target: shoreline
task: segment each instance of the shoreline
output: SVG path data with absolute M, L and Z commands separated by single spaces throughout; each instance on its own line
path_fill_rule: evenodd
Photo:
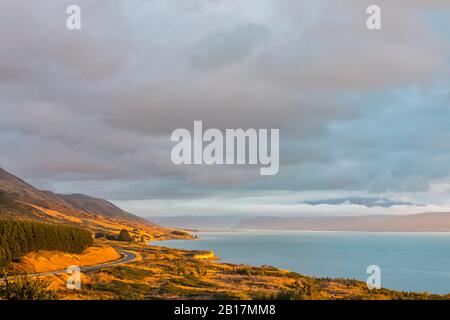
M 431 238 L 434 237 L 445 237 L 450 236 L 450 232 L 377 232 L 355 231 L 319 231 L 313 230 L 309 231 L 301 230 L 257 230 L 252 229 L 248 230 L 236 230 L 208 231 L 202 230 L 194 233 L 199 237 L 187 240 L 209 240 L 202 237 L 202 234 L 219 235 L 243 235 L 247 234 L 252 235 L 299 235 L 318 234 L 355 235 L 379 237 L 389 236 L 408 237 L 414 236 Z M 220 263 L 238 265 L 247 265 L 253 267 L 257 267 L 263 265 L 269 265 L 278 269 L 298 273 L 308 277 L 319 279 L 331 278 L 332 279 L 355 280 L 364 282 L 366 278 L 349 275 L 337 275 L 332 273 L 324 274 L 317 273 L 302 269 L 297 269 L 292 267 L 284 266 L 274 263 L 261 261 L 261 262 L 236 261 L 237 257 L 223 260 L 223 253 L 217 256 L 217 262 Z M 176 242 L 171 242 L 173 246 L 163 241 L 173 241 L 171 240 L 164 240 L 157 243 L 149 243 L 149 245 L 155 245 L 170 249 L 204 252 L 210 251 L 216 254 L 216 247 L 212 246 L 206 246 L 199 248 L 187 248 L 182 246 L 178 246 Z M 399 286 L 395 287 L 392 284 L 384 288 L 392 288 L 387 290 L 411 292 L 426 292 L 438 295 L 446 295 L 450 294 L 450 290 L 446 291 L 438 289 L 430 289 L 426 288 L 418 289 L 412 289 L 405 286 L 403 287 Z M 424 271 L 419 269 L 417 272 L 428 272 L 432 273 L 434 271 Z M 289 257 L 287 255 L 285 262 L 289 264 Z M 258 255 L 253 260 L 259 260 Z M 184 239 L 175 239 L 179 241 Z
M 422 291 L 390 289 L 384 285 L 381 289 L 368 290 L 365 282 L 352 277 L 322 277 L 300 273 L 289 268 L 274 267 L 268 264 L 258 266 L 250 263 L 236 263 L 223 261 L 215 255 L 213 250 L 204 250 L 173 248 L 164 246 L 159 240 L 150 244 L 138 243 L 114 243 L 118 249 L 131 252 L 140 258 L 116 267 L 101 268 L 83 273 L 83 289 L 79 291 L 68 290 L 64 285 L 68 275 L 64 273 L 47 275 L 41 277 L 50 283 L 58 299 L 80 299 L 84 300 L 101 299 L 113 300 L 118 299 L 173 299 L 188 300 L 192 299 L 237 300 L 311 300 L 342 300 L 355 299 L 359 300 L 374 299 L 378 300 L 423 299 L 441 300 L 450 298 L 450 294 L 443 294 L 426 293 Z

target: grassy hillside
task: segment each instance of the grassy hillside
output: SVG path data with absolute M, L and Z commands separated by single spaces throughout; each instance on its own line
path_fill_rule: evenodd
M 32 217 L 39 213 L 31 207 L 17 202 L 9 198 L 5 192 L 0 192 L 0 217 L 9 217 L 13 218 L 18 217 Z
M 38 189 L 19 178 L 0 168 L 0 218 L 13 218 L 24 217 L 43 221 L 77 225 L 95 232 L 103 232 L 115 234 L 119 232 L 123 229 L 127 229 L 132 235 L 139 237 L 144 236 L 148 238 L 172 238 L 176 237 L 171 233 L 172 230 L 158 226 L 140 217 L 136 216 L 124 211 L 108 201 L 80 194 L 64 195 Z
M 136 261 L 123 265 L 83 274 L 81 290 L 68 290 L 64 285 L 67 278 L 65 274 L 50 276 L 45 279 L 52 283 L 55 296 L 59 299 L 167 299 L 171 300 L 188 299 L 278 299 L 285 300 L 316 299 L 331 300 L 348 299 L 403 299 L 408 300 L 421 299 L 448 299 L 450 296 L 403 292 L 385 289 L 375 290 L 370 290 L 364 282 L 355 280 L 343 279 L 325 279 L 310 277 L 269 266 L 256 267 L 245 265 L 226 264 L 217 262 L 211 252 L 190 251 L 153 246 L 134 245 L 123 245 L 121 249 L 130 250 L 140 256 Z

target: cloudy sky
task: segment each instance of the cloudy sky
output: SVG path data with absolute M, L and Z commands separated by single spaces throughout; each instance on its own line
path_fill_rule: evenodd
M 109 199 L 131 212 L 141 215 L 229 214 L 305 215 L 406 213 L 450 209 L 450 2 L 446 0 L 411 1 L 365 0 L 226 0 L 70 0 L 1 0 L 0 8 L 0 166 L 41 188 L 64 193 L 84 193 Z M 280 128 L 280 172 L 275 176 L 260 176 L 253 166 L 174 166 L 170 159 L 170 133 L 177 128 L 192 128 L 194 120 L 201 120 L 209 128 Z M 382 31 L 369 31 L 366 27 L 366 7 L 375 2 L 382 11 Z M 82 14 L 82 30 L 71 31 L 66 28 L 66 7 L 71 4 L 80 5 Z M 379 198 L 385 198 L 380 205 L 372 205 Z

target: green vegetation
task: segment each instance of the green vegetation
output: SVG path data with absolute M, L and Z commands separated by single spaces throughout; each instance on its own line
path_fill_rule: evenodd
M 295 289 L 282 290 L 277 294 L 270 299 L 279 300 L 311 300 L 320 299 L 321 295 L 320 294 L 320 290 L 319 282 L 313 279 L 309 280 L 305 280 L 301 285 L 297 284 Z
M 203 280 L 201 278 L 193 276 L 194 275 L 186 275 L 184 276 L 179 278 L 175 278 L 171 280 L 171 284 L 172 283 L 179 286 L 195 288 L 203 288 L 216 287 L 216 286 L 213 282 L 209 281 Z
M 50 300 L 55 299 L 53 292 L 48 288 L 49 284 L 45 281 L 40 279 L 32 279 L 28 277 L 20 277 L 10 280 L 5 276 L 5 280 L 0 286 L 0 297 L 4 299 L 11 300 Z
M 103 238 L 108 238 L 106 237 L 111 235 L 104 232 L 97 232 L 96 234 L 95 232 L 95 237 L 96 239 Z
M 292 277 L 297 278 L 298 274 L 291 273 L 293 274 L 288 274 L 284 272 L 277 268 L 270 266 L 266 266 L 264 265 L 260 267 L 242 266 L 241 267 L 231 271 L 231 273 L 235 273 L 243 275 L 252 276 L 269 276 L 280 277 L 278 276 L 287 277 Z
M 139 300 L 146 299 L 147 296 L 152 289 L 152 287 L 147 284 L 143 283 L 127 283 L 116 280 L 107 283 L 103 282 L 92 284 L 87 284 L 88 289 L 98 291 L 104 292 L 108 292 L 114 295 L 114 299 L 121 300 Z
M 54 289 L 55 294 L 58 299 L 161 299 L 169 300 L 180 299 L 293 300 L 387 300 L 391 299 L 402 300 L 427 300 L 450 299 L 450 295 L 436 295 L 424 293 L 402 292 L 385 289 L 369 290 L 365 282 L 351 279 L 314 278 L 264 265 L 260 267 L 220 263 L 213 259 L 195 259 L 202 252 L 168 248 L 157 246 L 151 246 L 135 243 L 113 243 L 119 248 L 132 251 L 141 256 L 141 258 L 127 264 L 110 268 L 105 268 L 85 274 L 84 284 L 81 290 L 73 291 L 63 286 Z
M 93 244 L 92 234 L 88 231 L 74 226 L 51 224 L 22 220 L 7 220 L 0 220 L 0 267 L 6 267 L 11 261 L 18 261 L 21 257 L 27 253 L 40 250 L 51 250 L 62 251 L 72 253 L 81 253 L 86 249 Z
M 122 229 L 118 237 L 118 239 L 119 241 L 130 242 L 133 240 L 130 234 L 126 229 Z
M 139 268 L 126 266 L 119 266 L 112 269 L 106 270 L 104 270 L 104 272 L 113 276 L 119 279 L 126 279 L 141 280 L 154 274 L 150 271 Z
M 181 236 L 189 236 L 189 233 L 187 232 L 182 231 L 178 230 L 175 230 L 171 232 L 172 235 Z

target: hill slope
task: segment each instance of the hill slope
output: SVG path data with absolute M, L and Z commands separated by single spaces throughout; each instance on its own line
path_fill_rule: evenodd
M 106 200 L 95 198 L 83 194 L 64 195 L 37 189 L 23 180 L 0 168 L 0 217 L 23 217 L 35 219 L 76 224 L 88 228 L 93 231 L 104 231 L 117 233 L 122 227 L 133 231 L 137 235 L 142 235 L 163 236 L 170 233 L 170 230 L 156 225 L 144 219 L 126 212 Z

